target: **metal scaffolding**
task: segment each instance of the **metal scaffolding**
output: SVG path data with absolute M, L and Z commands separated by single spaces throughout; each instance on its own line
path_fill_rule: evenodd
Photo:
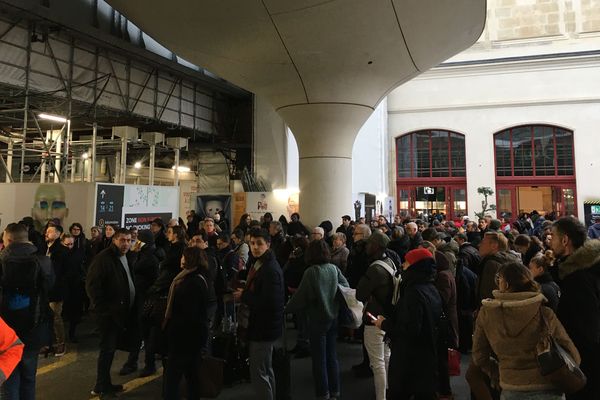
M 106 48 L 73 33 L 34 19 L 24 19 L 2 14 L 0 20 L 0 168 L 7 182 L 45 180 L 52 174 L 54 182 L 95 179 L 98 159 L 109 154 L 114 157 L 114 144 L 101 139 L 114 126 L 134 126 L 142 131 L 164 132 L 168 136 L 177 136 L 214 143 L 234 137 L 228 121 L 238 112 L 239 104 L 252 103 L 250 94 L 235 96 L 211 87 L 203 80 L 195 80 L 174 70 L 130 57 L 117 48 Z M 66 122 L 50 121 L 40 118 L 41 113 L 62 117 Z M 18 162 L 18 178 L 14 173 L 14 162 Z M 129 144 L 134 147 L 148 146 L 140 142 Z M 168 151 L 160 146 L 153 151 Z

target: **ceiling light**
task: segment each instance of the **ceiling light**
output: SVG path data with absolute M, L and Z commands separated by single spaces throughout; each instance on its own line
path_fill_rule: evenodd
M 85 159 L 84 160 L 89 158 L 89 154 L 87 152 L 83 152 L 85 153 L 82 153 L 81 157 L 83 158 L 81 159 Z
M 138 161 L 139 162 L 135 162 L 134 164 L 134 168 L 136 169 L 140 169 L 142 167 L 142 163 Z
M 49 120 L 57 122 L 66 123 L 68 120 L 66 118 L 59 116 L 42 113 L 37 115 L 40 119 Z
M 190 172 L 191 170 L 191 168 L 186 166 L 180 166 L 178 167 L 177 168 L 178 172 Z M 172 166 L 172 169 L 175 170 L 176 166 Z

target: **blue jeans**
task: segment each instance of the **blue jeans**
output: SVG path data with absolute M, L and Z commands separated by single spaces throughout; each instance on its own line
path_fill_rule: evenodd
M 559 391 L 554 390 L 538 391 L 510 391 L 504 390 L 501 395 L 501 400 L 562 400 L 566 397 Z
M 310 344 L 312 356 L 312 366 L 313 376 L 315 383 L 315 392 L 317 397 L 325 399 L 332 397 L 338 397 L 340 392 L 340 383 L 339 368 L 336 351 L 337 327 L 337 320 L 332 320 L 325 326 L 325 330 L 319 329 L 313 325 L 310 328 Z
M 9 378 L 2 387 L 2 392 L 0 398 L 3 400 L 35 400 L 36 374 L 38 362 L 38 356 L 39 350 L 26 349 L 23 353 L 21 360 Z

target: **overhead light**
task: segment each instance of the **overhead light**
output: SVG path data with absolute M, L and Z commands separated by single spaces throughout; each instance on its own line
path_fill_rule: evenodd
M 191 168 L 186 166 L 180 166 L 178 167 L 177 168 L 178 172 L 190 172 L 191 170 Z M 176 166 L 172 166 L 172 169 L 175 170 Z
M 83 158 L 81 159 L 85 159 L 84 160 L 89 158 L 89 154 L 87 152 L 83 152 L 85 153 L 82 153 L 81 157 Z
M 49 120 L 57 122 L 66 123 L 68 120 L 66 118 L 59 116 L 42 113 L 37 115 L 40 119 Z
M 135 162 L 134 164 L 134 168 L 136 169 L 140 169 L 142 167 L 142 163 L 138 161 L 139 162 Z

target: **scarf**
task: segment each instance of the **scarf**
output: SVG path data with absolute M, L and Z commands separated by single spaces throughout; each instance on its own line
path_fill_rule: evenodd
M 163 321 L 162 327 L 164 329 L 169 319 L 171 318 L 172 312 L 173 301 L 176 287 L 183 282 L 183 281 L 188 275 L 193 274 L 197 272 L 197 268 L 192 269 L 185 269 L 181 270 L 178 274 L 173 280 L 170 286 L 167 301 L 167 306 L 165 312 L 165 317 Z

